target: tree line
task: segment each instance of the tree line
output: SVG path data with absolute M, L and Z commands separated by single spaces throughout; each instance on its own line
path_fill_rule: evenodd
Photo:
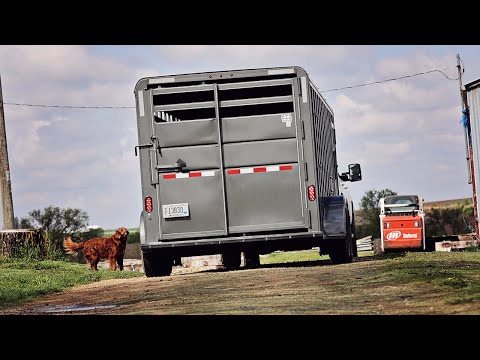
M 67 236 L 71 236 L 76 241 L 85 241 L 93 238 L 105 236 L 105 229 L 101 228 L 88 228 L 89 222 L 89 217 L 86 211 L 76 208 L 61 208 L 57 206 L 50 205 L 42 210 L 36 209 L 29 212 L 27 216 L 19 219 L 15 217 L 15 227 L 19 229 L 38 229 L 44 232 L 48 238 L 49 243 L 58 249 L 63 249 L 63 241 Z M 135 232 L 131 232 L 128 238 L 128 243 L 139 242 L 139 233 Z
M 49 242 L 59 250 L 63 249 L 63 240 L 70 235 L 76 241 L 85 241 L 91 238 L 105 236 L 105 230 L 101 228 L 88 228 L 89 217 L 86 211 L 76 208 L 61 208 L 57 206 L 50 205 L 42 210 L 37 209 L 30 211 L 26 217 L 20 219 L 15 218 L 15 227 L 21 229 L 36 229 L 45 232 Z M 445 207 L 435 207 L 425 210 L 425 226 L 426 236 L 438 236 L 470 233 L 474 231 L 474 221 L 473 204 L 469 203 Z M 370 235 L 374 238 L 380 238 L 379 201 L 381 197 L 398 194 L 389 188 L 381 190 L 373 190 L 366 191 L 360 202 L 356 218 L 356 235 L 357 239 Z M 140 241 L 138 232 L 131 232 L 128 239 L 128 243 L 135 243 Z

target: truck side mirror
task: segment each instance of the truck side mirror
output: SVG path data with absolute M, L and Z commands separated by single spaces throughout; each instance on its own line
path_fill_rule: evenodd
M 360 181 L 362 178 L 361 172 L 361 168 L 360 164 L 356 163 L 354 164 L 350 164 L 348 165 L 349 175 L 349 180 L 352 182 L 356 181 Z

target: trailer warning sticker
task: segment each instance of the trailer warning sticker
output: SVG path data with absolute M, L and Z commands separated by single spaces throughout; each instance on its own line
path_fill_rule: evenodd
M 286 125 L 286 127 L 291 127 L 292 121 L 292 114 L 281 114 L 281 121 L 285 123 Z

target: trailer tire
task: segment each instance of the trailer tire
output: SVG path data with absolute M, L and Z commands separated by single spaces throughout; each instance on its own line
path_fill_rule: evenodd
M 352 222 L 351 220 L 352 227 L 351 231 L 352 237 L 353 255 L 354 258 L 358 257 L 358 250 L 356 233 L 355 222 L 355 216 L 353 210 L 352 211 Z
M 258 252 L 259 251 L 252 250 L 248 250 L 244 252 L 244 255 L 245 267 L 250 268 L 255 268 L 260 266 L 260 256 Z
M 377 238 L 373 240 L 373 255 L 379 255 L 383 253 L 383 251 L 381 249 L 381 238 Z
M 143 262 L 144 272 L 147 277 L 154 277 L 167 276 L 171 275 L 172 270 L 173 260 L 169 257 L 162 255 L 154 253 L 143 253 Z
M 346 236 L 342 239 L 335 241 L 332 245 L 329 251 L 329 256 L 333 263 L 337 264 L 344 263 L 351 263 L 353 259 L 354 254 L 353 243 L 350 219 L 349 215 L 347 210 L 345 217 L 346 219 L 345 227 L 346 225 Z
M 222 262 L 224 269 L 229 270 L 234 270 L 239 268 L 241 263 L 241 253 L 238 251 L 228 251 L 230 252 L 226 252 L 222 253 Z

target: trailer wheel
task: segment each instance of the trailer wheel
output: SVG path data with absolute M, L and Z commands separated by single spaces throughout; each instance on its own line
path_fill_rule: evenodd
M 143 262 L 144 272 L 147 277 L 152 277 L 169 276 L 172 271 L 173 260 L 169 257 L 162 255 L 154 253 L 143 253 Z
M 348 263 L 352 262 L 353 258 L 354 251 L 353 247 L 353 243 L 350 219 L 348 212 L 346 212 L 346 234 L 345 238 L 335 241 L 332 245 L 329 252 L 329 256 L 333 263 L 337 264 L 344 263 Z
M 249 250 L 244 252 L 244 255 L 245 267 L 250 268 L 255 268 L 260 266 L 260 256 L 258 252 L 254 250 Z
M 352 237 L 353 255 L 353 257 L 358 257 L 358 250 L 356 233 L 355 222 L 355 216 L 353 210 L 352 212 L 352 222 L 351 220 L 352 227 L 351 231 Z
M 241 263 L 241 253 L 238 251 L 231 251 L 223 253 L 222 254 L 222 261 L 223 267 L 227 270 L 234 270 L 239 268 Z
M 377 238 L 373 240 L 373 254 L 375 255 L 379 255 L 385 252 L 381 250 L 381 238 Z

